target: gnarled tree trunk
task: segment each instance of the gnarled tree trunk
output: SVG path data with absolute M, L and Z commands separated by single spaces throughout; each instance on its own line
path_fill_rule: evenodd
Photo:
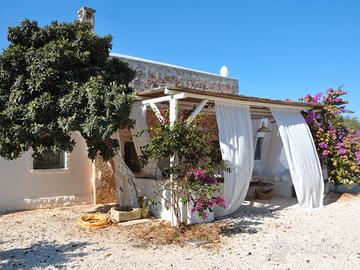
M 138 207 L 138 193 L 135 184 L 135 177 L 133 173 L 126 164 L 124 160 L 123 160 L 119 151 L 116 151 L 116 154 L 114 158 L 114 172 L 116 191 L 116 200 L 120 207 Z

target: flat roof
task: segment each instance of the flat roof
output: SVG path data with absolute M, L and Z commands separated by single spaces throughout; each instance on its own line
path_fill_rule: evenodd
M 232 80 L 236 80 L 237 82 L 237 79 L 233 79 L 235 78 L 221 76 L 220 74 L 213 73 L 199 70 L 181 66 L 169 64 L 167 63 L 156 61 L 142 58 L 131 56 L 123 54 L 115 53 L 110 53 L 110 56 L 113 57 L 121 58 L 126 59 L 143 62 L 164 66 L 172 68 L 180 69 L 198 73 L 214 76 L 220 77 L 226 79 Z

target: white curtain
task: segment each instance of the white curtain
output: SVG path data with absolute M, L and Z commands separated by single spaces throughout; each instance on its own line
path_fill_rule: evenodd
M 137 155 L 141 157 L 141 147 L 147 144 L 149 140 L 149 136 L 147 123 L 146 118 L 146 106 L 139 102 L 134 102 L 130 116 L 131 119 L 135 120 L 135 124 L 131 130 L 133 141 Z M 143 169 L 144 174 L 147 176 L 154 176 L 156 169 L 156 163 L 150 161 Z
M 262 151 L 261 158 L 261 171 L 263 176 L 265 180 L 272 182 L 280 182 L 291 181 L 291 177 L 290 175 L 289 168 L 284 148 L 280 135 L 279 130 L 276 124 L 271 124 L 270 126 L 271 132 L 265 135 Z
M 146 106 L 142 105 L 141 102 L 134 102 L 130 116 L 131 119 L 135 120 L 135 122 L 134 126 L 131 130 L 132 138 L 133 136 L 133 141 L 136 151 L 139 157 L 141 155 L 141 151 L 140 148 L 145 145 L 146 145 L 149 140 L 148 128 L 146 120 Z
M 324 187 L 321 167 L 320 163 L 311 133 L 300 111 L 270 108 L 278 126 L 280 135 L 283 143 L 293 183 L 300 206 L 304 208 L 309 209 L 320 207 L 323 205 L 323 193 Z
M 215 216 L 222 216 L 231 214 L 240 207 L 247 193 L 253 169 L 254 151 L 252 125 L 249 106 L 226 103 L 220 102 L 216 102 L 215 107 L 216 116 L 219 133 L 220 146 L 223 160 L 229 165 L 231 172 L 224 172 L 224 195 L 227 205 L 227 209 L 215 208 Z

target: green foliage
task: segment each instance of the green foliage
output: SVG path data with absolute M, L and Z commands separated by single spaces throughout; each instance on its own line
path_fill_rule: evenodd
M 162 113 L 166 120 L 159 124 L 151 130 L 152 135 L 147 145 L 141 148 L 142 154 L 141 161 L 145 164 L 151 160 L 157 162 L 157 164 L 164 164 L 163 160 L 167 159 L 171 156 L 175 156 L 176 163 L 173 167 L 169 164 L 161 167 L 161 170 L 165 179 L 164 183 L 157 193 L 171 205 L 178 220 L 178 225 L 180 225 L 181 206 L 179 202 L 186 203 L 192 203 L 192 213 L 196 212 L 200 216 L 206 219 L 208 211 L 212 211 L 215 206 L 225 207 L 225 202 L 223 198 L 217 195 L 219 191 L 217 180 L 215 174 L 220 171 L 228 169 L 225 163 L 218 156 L 218 145 L 211 143 L 209 134 L 205 133 L 199 125 L 199 118 L 196 118 L 191 124 L 187 124 L 188 111 L 183 111 L 180 115 L 179 120 L 171 125 L 167 119 L 168 113 Z M 173 196 L 171 200 L 163 196 L 165 190 Z
M 356 117 L 351 117 L 347 116 L 342 118 L 342 122 L 343 126 L 345 126 L 347 128 L 354 130 L 360 130 L 360 122 L 358 118 Z
M 215 171 L 224 167 L 222 160 L 217 159 L 214 154 L 217 150 L 215 145 L 211 143 L 209 134 L 205 133 L 199 125 L 199 118 L 197 118 L 189 125 L 187 125 L 186 121 L 177 121 L 171 125 L 168 123 L 160 123 L 151 129 L 152 136 L 148 144 L 141 148 L 142 154 L 140 158 L 144 164 L 151 160 L 161 163 L 164 159 L 176 154 L 178 162 L 177 166 L 165 166 L 161 168 L 166 177 L 173 173 L 180 177 L 185 176 L 189 169 L 201 167 L 207 170 Z
M 33 149 L 33 157 L 40 157 L 49 152 L 64 151 L 71 152 L 76 144 L 71 138 L 71 133 L 77 131 L 85 138 L 88 148 L 89 159 L 94 159 L 98 152 L 106 161 L 115 154 L 107 142 L 109 138 L 116 130 L 130 126 L 132 122 L 129 116 L 133 99 L 132 89 L 128 85 L 136 74 L 125 64 L 116 59 L 109 58 L 109 54 L 112 44 L 112 36 L 101 37 L 92 32 L 89 24 L 77 22 L 69 23 L 52 22 L 49 26 L 40 27 L 35 21 L 24 20 L 19 26 L 9 28 L 8 37 L 10 44 L 0 56 L 0 156 L 10 160 L 18 158 L 23 152 Z

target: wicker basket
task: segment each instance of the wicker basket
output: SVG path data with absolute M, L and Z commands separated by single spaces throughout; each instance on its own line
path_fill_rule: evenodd
M 272 189 L 267 189 L 263 187 L 256 187 L 255 190 L 255 198 L 262 200 L 271 200 L 272 198 L 272 193 L 273 189 L 271 188 Z

